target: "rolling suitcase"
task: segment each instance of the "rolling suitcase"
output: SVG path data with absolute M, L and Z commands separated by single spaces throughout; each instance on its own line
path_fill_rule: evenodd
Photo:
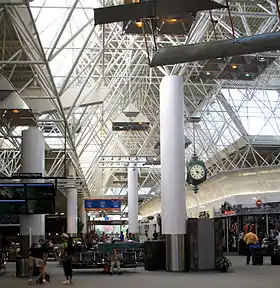
M 278 250 L 276 251 L 274 251 L 271 256 L 271 265 L 280 265 L 280 251 Z
M 252 258 L 252 264 L 255 265 L 263 265 L 263 257 L 262 252 L 260 248 L 254 248 L 251 250 Z

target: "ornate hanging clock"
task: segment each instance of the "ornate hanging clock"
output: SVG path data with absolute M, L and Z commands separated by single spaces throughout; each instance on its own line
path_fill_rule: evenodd
M 199 189 L 199 185 L 205 181 L 207 177 L 207 171 L 205 163 L 201 160 L 198 157 L 196 153 L 196 148 L 195 143 L 196 145 L 195 136 L 195 124 L 197 119 L 193 118 L 193 149 L 194 149 L 192 158 L 190 160 L 187 165 L 187 178 L 186 180 L 187 184 L 193 186 L 193 190 L 195 194 L 197 194 Z
M 189 162 L 187 166 L 187 183 L 194 186 L 197 186 L 205 181 L 207 177 L 207 170 L 205 164 L 202 160 L 199 159 L 197 155 L 193 155 L 192 159 Z

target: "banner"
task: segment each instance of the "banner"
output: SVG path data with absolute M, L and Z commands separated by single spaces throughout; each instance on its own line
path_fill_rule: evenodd
M 121 200 L 117 199 L 86 199 L 85 202 L 85 210 L 88 211 L 120 211 L 121 207 Z

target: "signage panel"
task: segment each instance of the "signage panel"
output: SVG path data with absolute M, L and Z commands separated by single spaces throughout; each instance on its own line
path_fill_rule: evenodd
M 219 217 L 235 215 L 247 215 L 266 214 L 275 213 L 279 214 L 280 212 L 280 202 L 273 202 L 269 203 L 262 203 L 262 206 L 260 207 L 247 207 L 244 205 L 233 205 L 233 209 L 235 210 L 227 211 L 226 210 L 223 214 L 221 211 L 216 211 L 215 213 L 215 217 Z
M 103 220 L 98 220 L 96 221 L 89 221 L 88 224 L 92 226 L 103 225 L 107 226 L 114 225 L 122 225 L 120 226 L 128 225 L 128 221 L 126 220 L 107 220 L 101 221 Z
M 14 173 L 13 172 L 12 177 L 16 178 L 14 177 L 18 177 L 19 179 L 22 178 L 30 178 L 32 179 L 43 178 L 43 177 L 42 173 Z
M 88 211 L 119 211 L 121 208 L 121 200 L 117 199 L 86 199 L 85 202 L 85 210 Z

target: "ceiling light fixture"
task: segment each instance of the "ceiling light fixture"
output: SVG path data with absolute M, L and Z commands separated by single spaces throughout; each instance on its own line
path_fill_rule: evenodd
M 136 21 L 135 25 L 139 28 L 142 28 L 144 25 L 142 21 Z
M 231 68 L 232 66 L 232 69 L 237 69 L 239 67 L 235 64 L 232 64 Z
M 208 70 L 205 74 L 209 76 L 210 74 L 211 76 L 211 74 Z
M 261 57 L 258 58 L 259 62 L 263 62 L 266 61 L 266 58 L 261 56 Z
M 177 19 L 173 18 L 175 19 L 168 19 L 167 22 L 170 23 L 177 23 Z
M 246 77 L 250 77 L 251 75 L 248 73 L 245 74 Z
M 12 109 L 11 112 L 15 114 L 17 114 L 21 112 L 19 109 Z

